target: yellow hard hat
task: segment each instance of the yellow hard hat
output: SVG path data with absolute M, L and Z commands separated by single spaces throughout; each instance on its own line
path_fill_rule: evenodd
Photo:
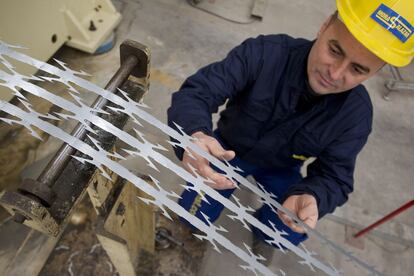
M 380 58 L 391 65 L 400 67 L 409 64 L 414 56 L 414 35 L 412 35 L 414 31 L 414 0 L 336 0 L 338 12 L 340 17 L 348 29 L 359 42 Z

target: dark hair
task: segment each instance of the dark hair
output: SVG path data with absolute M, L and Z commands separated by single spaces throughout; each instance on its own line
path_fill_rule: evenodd
M 341 20 L 339 19 L 339 15 L 337 9 L 330 17 L 329 21 L 327 25 L 328 26 L 329 26 L 337 20 Z

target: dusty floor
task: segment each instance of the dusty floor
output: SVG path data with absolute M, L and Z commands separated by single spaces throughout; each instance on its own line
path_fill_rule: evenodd
M 99 242 L 95 234 L 94 229 L 97 222 L 97 217 L 89 198 L 85 197 L 77 208 L 68 226 L 40 272 L 38 276 L 71 275 L 84 275 L 115 276 L 119 275 L 115 267 Z M 190 233 L 189 228 L 182 224 L 175 216 L 172 222 L 156 211 L 156 229 L 162 228 L 167 230 L 178 241 L 183 245 L 179 245 L 166 241 L 156 245 L 155 254 L 150 256 L 150 260 L 145 259 L 146 265 L 145 269 L 139 268 L 139 275 L 146 276 L 155 275 L 159 276 L 176 275 L 198 275 L 205 250 L 207 246 L 207 242 L 200 241 Z
M 67 274 L 74 275 L 104 275 L 102 276 L 117 275 L 116 271 L 108 256 L 100 244 L 93 230 L 96 222 L 96 213 L 86 197 L 78 207 L 76 212 L 72 217 L 71 223 L 67 227 L 64 233 L 48 259 L 45 265 L 39 275 L 44 276 L 63 275 Z
M 315 1 L 296 0 L 292 1 L 270 0 L 263 21 L 255 21 L 249 25 L 232 23 L 189 6 L 185 0 L 113 0 L 114 4 L 123 15 L 123 19 L 116 32 L 118 44 L 112 52 L 98 56 L 91 56 L 69 48 L 62 48 L 56 56 L 77 69 L 82 69 L 93 75 L 92 81 L 103 87 L 118 67 L 118 45 L 125 39 L 133 39 L 150 47 L 152 52 L 151 89 L 144 102 L 150 106 L 153 115 L 165 122 L 171 95 L 186 77 L 204 65 L 223 58 L 229 50 L 247 38 L 261 34 L 286 33 L 298 37 L 313 39 L 322 21 L 335 9 L 334 1 L 319 0 Z M 367 144 L 359 156 L 355 176 L 355 190 L 347 204 L 319 223 L 317 229 L 332 240 L 366 261 L 387 275 L 414 275 L 414 208 L 408 211 L 360 240 L 356 247 L 346 240 L 350 233 L 367 225 L 414 198 L 412 165 L 414 161 L 414 113 L 412 109 L 414 102 L 414 92 L 398 92 L 391 94 L 391 101 L 384 101 L 383 96 L 387 91 L 383 84 L 391 75 L 385 67 L 379 74 L 366 83 L 374 106 L 374 122 L 373 131 Z M 221 255 L 209 247 L 200 263 L 199 275 L 251 275 L 239 267 L 240 262 L 231 252 L 223 251 Z M 340 254 L 334 253 L 314 237 L 305 243 L 308 248 L 318 253 L 320 257 L 343 271 L 345 275 L 365 275 L 364 271 L 355 267 Z M 320 271 L 313 272 L 297 263 L 297 256 L 277 252 L 270 267 L 276 273 L 280 267 L 289 275 L 319 275 Z M 42 146 L 33 159 L 34 163 L 23 171 L 24 176 L 36 176 L 59 143 L 51 139 L 49 146 Z M 236 244 L 251 243 L 251 234 L 242 230 L 240 226 L 223 215 L 217 223 L 223 225 L 232 233 L 231 238 Z M 161 170 L 157 175 L 160 182 L 179 193 L 181 180 Z M 243 18 L 244 8 L 249 1 L 237 0 L 231 12 L 225 8 L 222 12 Z M 147 170 L 143 160 L 130 159 L 124 163 L 134 171 L 155 173 Z M 153 129 L 148 128 L 146 134 L 152 142 L 165 143 L 166 138 Z M 401 70 L 404 79 L 413 80 L 414 64 Z M 246 190 L 241 190 L 238 195 L 246 202 L 255 202 Z M 103 257 L 98 261 L 109 270 L 108 260 Z M 104 275 L 95 270 L 94 275 Z M 174 158 L 171 151 L 168 156 Z

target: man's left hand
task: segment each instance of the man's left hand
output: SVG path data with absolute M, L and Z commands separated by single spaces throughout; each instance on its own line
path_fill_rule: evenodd
M 318 218 L 318 209 L 316 199 L 312 195 L 306 194 L 300 195 L 293 195 L 289 197 L 284 201 L 283 206 L 289 210 L 293 213 L 297 215 L 297 217 L 310 227 L 315 228 Z M 300 233 L 306 233 L 305 229 L 296 225 L 293 220 L 288 217 L 287 215 L 280 211 L 279 210 L 278 215 L 282 222 L 294 231 Z

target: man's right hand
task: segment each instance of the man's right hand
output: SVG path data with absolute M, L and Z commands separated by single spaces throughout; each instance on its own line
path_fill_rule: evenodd
M 209 161 L 199 155 L 188 149 L 184 153 L 182 162 L 187 171 L 193 173 L 191 167 L 195 169 L 197 173 L 207 179 L 210 179 L 206 183 L 211 187 L 218 190 L 231 189 L 236 187 L 237 185 L 223 175 L 213 170 L 210 166 Z M 196 138 L 195 144 L 196 144 L 201 148 L 212 155 L 221 160 L 225 160 L 230 161 L 235 157 L 235 152 L 230 150 L 225 150 L 216 139 L 199 131 L 191 135 L 194 138 Z

